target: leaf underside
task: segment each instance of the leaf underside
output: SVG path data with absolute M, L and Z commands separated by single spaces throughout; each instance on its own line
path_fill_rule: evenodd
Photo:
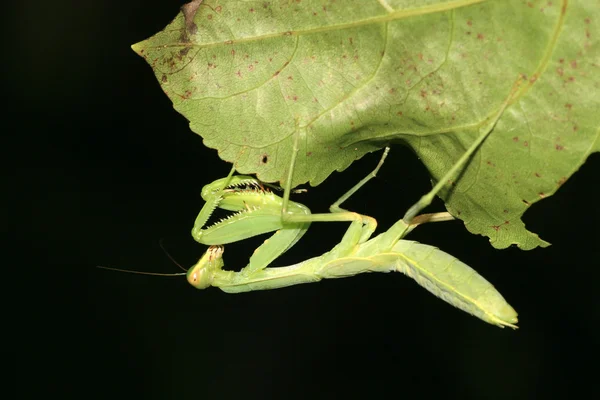
M 162 31 L 132 48 L 148 62 L 176 110 L 188 118 L 192 130 L 202 136 L 206 146 L 217 149 L 222 160 L 234 163 L 239 173 L 255 174 L 265 182 L 285 182 L 295 135 L 299 135 L 300 147 L 292 184 L 321 184 L 334 170 L 341 171 L 365 154 L 397 142 L 410 146 L 426 166 L 434 181 L 442 177 L 483 130 L 494 129 L 464 169 L 440 194 L 451 214 L 463 220 L 469 232 L 488 236 L 494 248 L 504 248 L 514 244 L 525 250 L 549 244 L 527 229 L 520 218 L 530 205 L 552 194 L 575 172 L 592 152 L 600 150 L 600 1 L 527 1 L 293 0 L 254 1 L 204 0 L 183 11 Z

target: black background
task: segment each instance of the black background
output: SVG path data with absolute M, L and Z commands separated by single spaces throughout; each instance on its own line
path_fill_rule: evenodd
M 101 265 L 151 272 L 179 272 L 158 245 L 159 239 L 182 266 L 192 265 L 205 249 L 188 235 L 202 202 L 199 195 L 203 185 L 227 174 L 230 167 L 202 144 L 160 89 L 149 66 L 129 46 L 161 30 L 176 14 L 182 1 L 64 2 L 18 2 L 7 12 L 4 80 L 8 90 L 4 98 L 7 173 L 8 231 L 5 284 L 5 331 L 15 335 L 3 345 L 19 376 L 14 385 L 23 397 L 34 392 L 102 398 L 252 398 L 435 397 L 485 399 L 564 398 L 582 390 L 594 390 L 600 308 L 597 292 L 599 250 L 597 230 L 600 218 L 597 205 L 600 158 L 596 153 L 554 196 L 535 205 L 524 217 L 527 226 L 554 246 L 525 252 L 512 248 L 498 252 L 482 237 L 468 234 L 460 222 L 422 226 L 409 238 L 441 247 L 488 277 L 519 312 L 520 330 L 498 329 L 449 306 L 401 275 L 369 275 L 257 293 L 228 295 L 214 288 L 199 292 L 188 285 L 183 277 L 166 278 L 119 273 L 94 268 Z M 376 217 L 385 230 L 429 187 L 427 172 L 410 151 L 395 145 L 379 176 L 344 206 Z M 376 165 L 380 154 L 375 152 L 295 199 L 321 212 Z M 314 224 L 306 237 L 279 261 L 284 265 L 318 255 L 332 247 L 343 234 L 347 224 Z M 226 265 L 240 267 L 263 238 L 226 247 Z M 443 210 L 438 201 L 429 210 Z

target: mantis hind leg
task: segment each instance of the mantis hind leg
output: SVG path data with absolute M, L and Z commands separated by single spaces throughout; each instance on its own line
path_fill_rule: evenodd
M 414 204 L 408 209 L 403 218 L 399 220 L 386 232 L 381 235 L 371 243 L 371 247 L 376 247 L 380 249 L 390 249 L 401 239 L 420 224 L 427 222 L 446 221 L 454 219 L 448 212 L 430 214 L 416 215 L 426 207 L 431 204 L 435 196 L 457 173 L 470 159 L 473 154 L 490 134 L 503 111 L 506 105 L 506 103 L 496 115 L 489 119 L 489 123 L 484 126 L 476 139 L 465 152 L 434 186 L 428 193 L 424 195 Z M 365 251 L 372 251 L 369 247 L 362 249 Z
M 461 168 L 465 166 L 475 152 L 482 144 L 494 129 L 498 121 L 512 97 L 509 96 L 497 113 L 487 118 L 486 123 L 479 129 L 480 133 L 474 141 L 464 153 L 434 186 L 430 191 L 419 199 L 405 214 L 402 220 L 407 224 L 410 225 L 415 217 L 421 210 L 430 205 L 436 195 L 458 172 Z M 520 80 L 514 84 L 512 91 L 516 91 L 520 84 Z

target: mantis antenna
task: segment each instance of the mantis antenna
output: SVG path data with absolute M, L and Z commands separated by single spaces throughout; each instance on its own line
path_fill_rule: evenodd
M 188 274 L 186 273 L 188 272 L 174 273 L 156 273 L 146 272 L 131 270 L 114 268 L 110 267 L 100 266 L 95 266 L 98 268 L 102 269 L 128 273 L 144 275 L 165 276 L 180 276 Z
M 159 241 L 159 245 L 168 258 L 176 265 L 185 272 L 181 273 L 154 273 L 131 270 L 114 268 L 111 267 L 97 266 L 97 268 L 108 270 L 131 273 L 136 274 L 148 275 L 163 276 L 179 276 L 186 275 L 188 270 L 182 267 L 171 255 L 165 248 L 163 242 L 162 237 Z

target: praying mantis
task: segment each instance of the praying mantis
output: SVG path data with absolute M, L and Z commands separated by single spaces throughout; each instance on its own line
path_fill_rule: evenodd
M 200 261 L 187 272 L 187 281 L 196 288 L 203 289 L 214 286 L 228 293 L 273 289 L 331 278 L 343 278 L 367 272 L 401 272 L 410 277 L 430 292 L 451 304 L 491 324 L 516 328 L 517 314 L 496 289 L 472 268 L 437 248 L 412 241 L 401 239 L 421 223 L 443 221 L 454 219 L 449 213 L 422 214 L 408 223 L 402 218 L 387 231 L 371 239 L 378 222 L 371 217 L 342 209 L 340 205 L 377 174 L 389 151 L 388 146 L 376 168 L 330 207 L 331 214 L 312 214 L 304 205 L 289 201 L 287 211 L 291 217 L 283 222 L 280 214 L 284 199 L 263 188 L 262 183 L 253 177 L 240 175 L 219 179 L 203 188 L 202 196 L 206 202 L 199 214 L 191 234 L 199 243 L 211 245 Z M 298 241 L 313 221 L 351 221 L 350 225 L 339 244 L 323 255 L 286 267 L 269 268 L 270 263 Z M 255 250 L 247 266 L 238 272 L 223 270 L 223 245 L 273 231 L 274 235 Z M 204 229 L 204 225 L 216 207 L 235 212 L 233 215 Z
M 226 178 L 219 179 L 203 187 L 201 196 L 206 201 L 195 221 L 192 234 L 195 240 L 210 247 L 195 265 L 185 273 L 156 275 L 186 275 L 189 283 L 200 290 L 215 286 L 228 293 L 273 289 L 332 278 L 342 278 L 368 272 L 401 272 L 410 277 L 430 292 L 450 304 L 496 326 L 517 328 L 517 313 L 494 287 L 473 269 L 450 255 L 434 247 L 416 242 L 402 239 L 421 223 L 443 221 L 454 219 L 448 212 L 416 215 L 430 203 L 436 194 L 467 160 L 492 130 L 493 125 L 481 134 L 445 176 L 398 221 L 387 231 L 371 238 L 378 224 L 374 218 L 341 208 L 341 204 L 345 201 L 377 174 L 389 152 L 388 146 L 375 169 L 341 197 L 330 208 L 330 213 L 312 214 L 306 206 L 289 200 L 291 179 L 298 149 L 298 135 L 296 135 L 284 196 L 280 197 L 265 188 L 265 184 L 250 176 L 234 175 L 235 167 Z M 287 267 L 268 267 L 274 260 L 294 245 L 306 232 L 312 222 L 327 222 L 347 220 L 350 224 L 340 243 L 324 254 Z M 276 232 L 254 251 L 247 266 L 237 272 L 224 270 L 223 245 L 269 232 Z M 216 208 L 234 212 L 234 214 L 210 226 L 204 227 Z

